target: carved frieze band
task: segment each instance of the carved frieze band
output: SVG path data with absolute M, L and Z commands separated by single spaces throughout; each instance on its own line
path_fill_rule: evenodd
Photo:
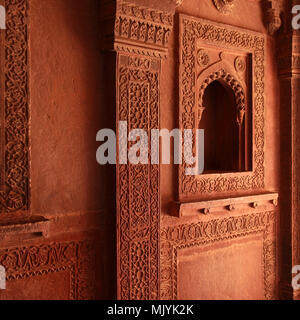
M 69 300 L 89 300 L 95 298 L 95 245 L 92 241 L 89 240 L 85 241 L 80 241 L 60 242 L 40 244 L 17 248 L 0 249 L 0 265 L 4 266 L 6 270 L 7 285 L 8 289 L 10 280 L 29 279 L 38 276 L 46 277 L 49 274 L 64 271 L 69 271 L 71 281 L 69 295 Z
M 162 57 L 166 56 L 169 37 L 173 27 L 173 15 L 162 11 L 147 8 L 124 2 L 120 3 L 118 1 L 117 8 L 117 13 L 115 23 L 115 37 L 114 44 L 116 49 L 131 52 L 153 56 Z
M 28 134 L 29 128 L 29 113 L 28 90 L 28 37 L 27 14 L 28 5 L 27 0 L 5 0 L 6 14 L 6 30 L 0 32 L 5 32 L 4 41 L 4 74 L 4 99 L 1 103 L 5 120 L 4 121 L 4 134 L 2 137 L 1 145 L 4 149 L 4 157 L 2 165 L 4 165 L 4 174 L 2 186 L 0 193 L 1 212 L 9 212 L 21 210 L 27 210 L 29 207 L 29 140 Z
M 197 42 L 201 42 L 205 44 L 218 46 L 233 50 L 240 50 L 252 55 L 253 65 L 252 85 L 253 105 L 252 109 L 253 117 L 253 168 L 252 172 L 233 173 L 229 175 L 219 175 L 213 176 L 209 175 L 191 176 L 185 175 L 185 169 L 184 165 L 179 166 L 179 196 L 184 197 L 201 193 L 221 192 L 245 190 L 263 188 L 264 186 L 264 103 L 265 99 L 264 88 L 264 70 L 265 48 L 265 41 L 264 37 L 257 33 L 241 29 L 229 27 L 225 25 L 214 23 L 204 20 L 183 15 L 180 15 L 180 106 L 180 127 L 183 129 L 191 129 L 195 130 L 197 123 L 196 97 L 197 93 L 196 82 L 196 56 Z M 238 64 L 235 68 L 239 68 Z
M 275 229 L 276 221 L 275 212 L 264 212 L 259 213 L 232 217 L 196 223 L 165 227 L 161 232 L 161 299 L 174 300 L 178 298 L 177 288 L 178 284 L 177 278 L 178 274 L 177 266 L 178 264 L 178 250 L 192 247 L 199 248 L 212 243 L 246 237 L 249 235 L 263 233 L 263 254 L 262 258 L 263 264 L 263 275 L 264 293 L 265 299 L 276 299 L 276 252 Z
M 159 233 L 160 211 L 160 186 L 159 179 L 160 171 L 158 165 L 146 165 L 118 164 L 117 169 L 117 192 L 118 214 L 118 235 L 119 247 L 118 251 L 119 271 L 119 297 L 124 300 L 159 299 Z M 127 121 L 129 131 L 135 129 L 144 129 L 150 138 L 150 129 L 159 129 L 159 88 L 160 60 L 155 58 L 148 58 L 118 53 L 118 103 L 117 120 L 122 121 Z

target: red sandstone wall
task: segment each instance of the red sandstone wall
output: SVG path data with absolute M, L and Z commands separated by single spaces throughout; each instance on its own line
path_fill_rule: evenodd
M 8 271 L 10 279 L 7 285 L 7 290 L 0 292 L 0 299 L 57 299 L 113 298 L 115 294 L 114 253 L 114 204 L 112 191 L 114 182 L 113 175 L 105 175 L 105 168 L 98 165 L 95 156 L 97 147 L 96 134 L 99 129 L 109 125 L 108 120 L 111 116 L 102 100 L 104 84 L 99 38 L 99 17 L 100 13 L 98 0 L 49 0 L 45 1 L 30 0 L 28 14 L 29 36 L 29 76 L 31 127 L 30 137 L 31 155 L 31 213 L 51 220 L 49 231 L 49 238 L 45 239 L 11 241 L 0 250 L 0 262 L 8 266 L 5 259 L 7 252 L 14 262 Z M 20 251 L 28 258 L 30 265 L 25 263 L 19 268 Z M 44 274 L 34 276 L 31 272 L 43 270 Z M 20 280 L 16 280 L 16 274 L 20 274 Z M 43 260 L 44 256 L 48 257 L 48 263 Z
M 172 297 L 198 299 L 264 299 L 269 295 L 264 292 L 263 284 L 266 278 L 263 273 L 261 263 L 265 248 L 261 236 L 253 237 L 247 236 L 236 241 L 230 237 L 230 241 L 217 240 L 216 244 L 202 244 L 195 245 L 197 236 L 197 226 L 204 226 L 209 228 L 211 223 L 229 218 L 234 219 L 240 214 L 246 219 L 253 217 L 258 213 L 274 209 L 270 206 L 262 207 L 255 211 L 245 208 L 232 213 L 224 211 L 205 217 L 199 213 L 191 217 L 173 218 L 169 216 L 172 203 L 177 200 L 178 188 L 178 176 L 176 167 L 163 164 L 161 172 L 162 220 L 162 232 L 161 236 L 162 246 L 161 265 L 163 277 L 161 285 L 162 289 L 161 293 L 165 298 Z M 226 15 L 219 13 L 210 1 L 202 1 L 192 0 L 183 2 L 183 6 L 178 7 L 177 12 L 262 33 L 266 36 L 265 97 L 265 190 L 279 192 L 279 186 L 280 152 L 279 137 L 279 85 L 277 79 L 277 69 L 275 59 L 275 50 L 273 38 L 268 35 L 264 26 L 261 5 L 259 1 L 236 1 L 232 14 Z M 175 17 L 175 26 L 171 39 L 168 59 L 163 61 L 161 77 L 161 91 L 165 94 L 161 95 L 161 127 L 171 129 L 178 127 L 178 111 L 179 107 L 178 92 L 180 85 L 178 71 L 178 17 Z M 246 192 L 234 192 L 227 194 L 225 198 L 249 193 L 255 194 L 258 190 L 251 190 Z M 176 243 L 177 247 L 173 266 L 170 261 L 172 253 L 168 248 Z M 220 196 L 213 193 L 208 196 L 213 199 Z M 272 286 L 277 286 L 277 279 L 273 279 Z M 195 195 L 195 200 L 201 200 L 201 195 Z M 198 242 L 203 241 L 198 232 Z M 167 271 L 170 266 L 173 271 Z
M 177 10 L 177 12 L 226 24 L 236 26 L 263 33 L 267 38 L 266 50 L 265 83 L 266 100 L 265 107 L 265 117 L 267 120 L 265 123 L 265 165 L 265 181 L 266 189 L 270 191 L 279 191 L 279 158 L 280 151 L 279 136 L 279 83 L 277 79 L 277 68 L 274 54 L 275 50 L 273 38 L 267 34 L 263 21 L 261 5 L 258 1 L 238 1 L 230 15 L 226 15 L 219 13 L 213 5 L 211 1 L 201 1 L 193 0 L 184 2 Z M 161 127 L 171 129 L 178 127 L 178 110 L 179 106 L 178 97 L 178 58 L 176 55 L 176 50 L 178 38 L 178 22 L 177 22 L 170 40 L 170 47 L 168 59 L 163 61 L 162 68 L 161 88 L 164 93 L 161 97 Z M 161 180 L 162 212 L 167 213 L 169 204 L 176 198 L 177 186 L 177 168 L 167 165 L 162 166 Z

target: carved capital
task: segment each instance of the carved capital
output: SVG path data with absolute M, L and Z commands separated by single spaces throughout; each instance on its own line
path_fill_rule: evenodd
M 166 57 L 168 45 L 169 37 L 173 29 L 173 17 L 176 7 L 182 3 L 182 0 L 174 0 L 170 2 L 162 0 L 159 4 L 155 3 L 145 7 L 145 1 L 130 0 L 132 1 L 105 1 L 102 5 L 103 38 L 102 40 L 104 49 L 107 49 L 149 56 L 161 57 Z

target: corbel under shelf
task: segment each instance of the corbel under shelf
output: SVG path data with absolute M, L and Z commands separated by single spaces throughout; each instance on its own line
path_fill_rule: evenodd
M 264 193 L 227 198 L 207 200 L 191 202 L 176 202 L 174 203 L 172 215 L 182 217 L 194 216 L 198 214 L 209 214 L 213 211 L 219 209 L 222 211 L 226 210 L 231 211 L 237 210 L 239 206 L 245 205 L 251 208 L 256 209 L 260 206 L 264 204 L 270 204 L 276 207 L 278 204 L 278 193 L 274 192 L 268 192 Z

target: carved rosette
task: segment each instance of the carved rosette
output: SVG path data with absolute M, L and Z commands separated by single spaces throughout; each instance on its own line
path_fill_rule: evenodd
M 199 51 L 198 49 L 197 56 L 197 60 L 198 64 L 200 67 L 204 67 L 208 65 L 210 61 L 208 54 L 204 51 L 206 50 L 201 49 Z

